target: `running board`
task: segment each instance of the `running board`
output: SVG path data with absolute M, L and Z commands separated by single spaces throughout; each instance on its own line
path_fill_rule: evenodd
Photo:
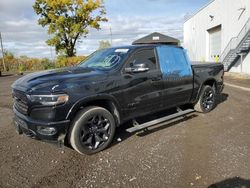
M 127 132 L 132 133 L 140 130 L 145 129 L 151 126 L 167 121 L 177 118 L 181 116 L 184 116 L 190 113 L 194 112 L 194 110 L 192 109 L 188 109 L 186 110 L 177 112 L 173 114 L 169 115 L 168 116 L 153 120 L 142 124 L 134 125 L 133 127 L 126 129 Z

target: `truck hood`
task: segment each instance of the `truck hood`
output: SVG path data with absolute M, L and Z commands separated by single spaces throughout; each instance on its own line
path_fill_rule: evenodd
M 12 88 L 15 89 L 23 91 L 29 93 L 37 91 L 44 92 L 55 92 L 59 90 L 60 89 L 67 87 L 74 79 L 74 84 L 78 84 L 78 81 L 82 84 L 86 82 L 90 82 L 94 81 L 96 82 L 100 80 L 105 80 L 106 76 L 105 72 L 89 68 L 73 67 L 69 67 L 71 68 L 56 69 L 47 71 L 43 71 L 29 74 L 24 76 L 17 80 L 13 83 Z

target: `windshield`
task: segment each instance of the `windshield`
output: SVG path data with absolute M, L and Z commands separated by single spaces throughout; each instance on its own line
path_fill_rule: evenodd
M 90 56 L 79 64 L 80 67 L 92 68 L 105 70 L 109 70 L 114 68 L 122 62 L 126 57 L 129 50 L 130 49 L 120 48 L 111 48 L 107 49 L 99 50 L 90 55 Z

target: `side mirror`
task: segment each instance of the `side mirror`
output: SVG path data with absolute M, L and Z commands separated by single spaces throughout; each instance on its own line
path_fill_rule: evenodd
M 143 64 L 139 64 L 133 65 L 130 67 L 125 68 L 125 72 L 128 73 L 136 73 L 143 72 L 147 72 L 149 69 L 145 63 L 141 63 Z

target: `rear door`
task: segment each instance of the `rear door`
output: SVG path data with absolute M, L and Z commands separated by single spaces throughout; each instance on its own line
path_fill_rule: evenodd
M 193 75 L 191 66 L 188 61 L 187 58 L 186 54 L 182 48 L 175 47 L 169 46 L 159 46 L 158 48 L 157 46 L 158 60 L 159 58 L 160 69 L 163 75 L 164 88 L 163 92 L 164 98 L 164 104 L 166 107 L 170 107 L 188 103 L 189 104 L 193 89 Z

